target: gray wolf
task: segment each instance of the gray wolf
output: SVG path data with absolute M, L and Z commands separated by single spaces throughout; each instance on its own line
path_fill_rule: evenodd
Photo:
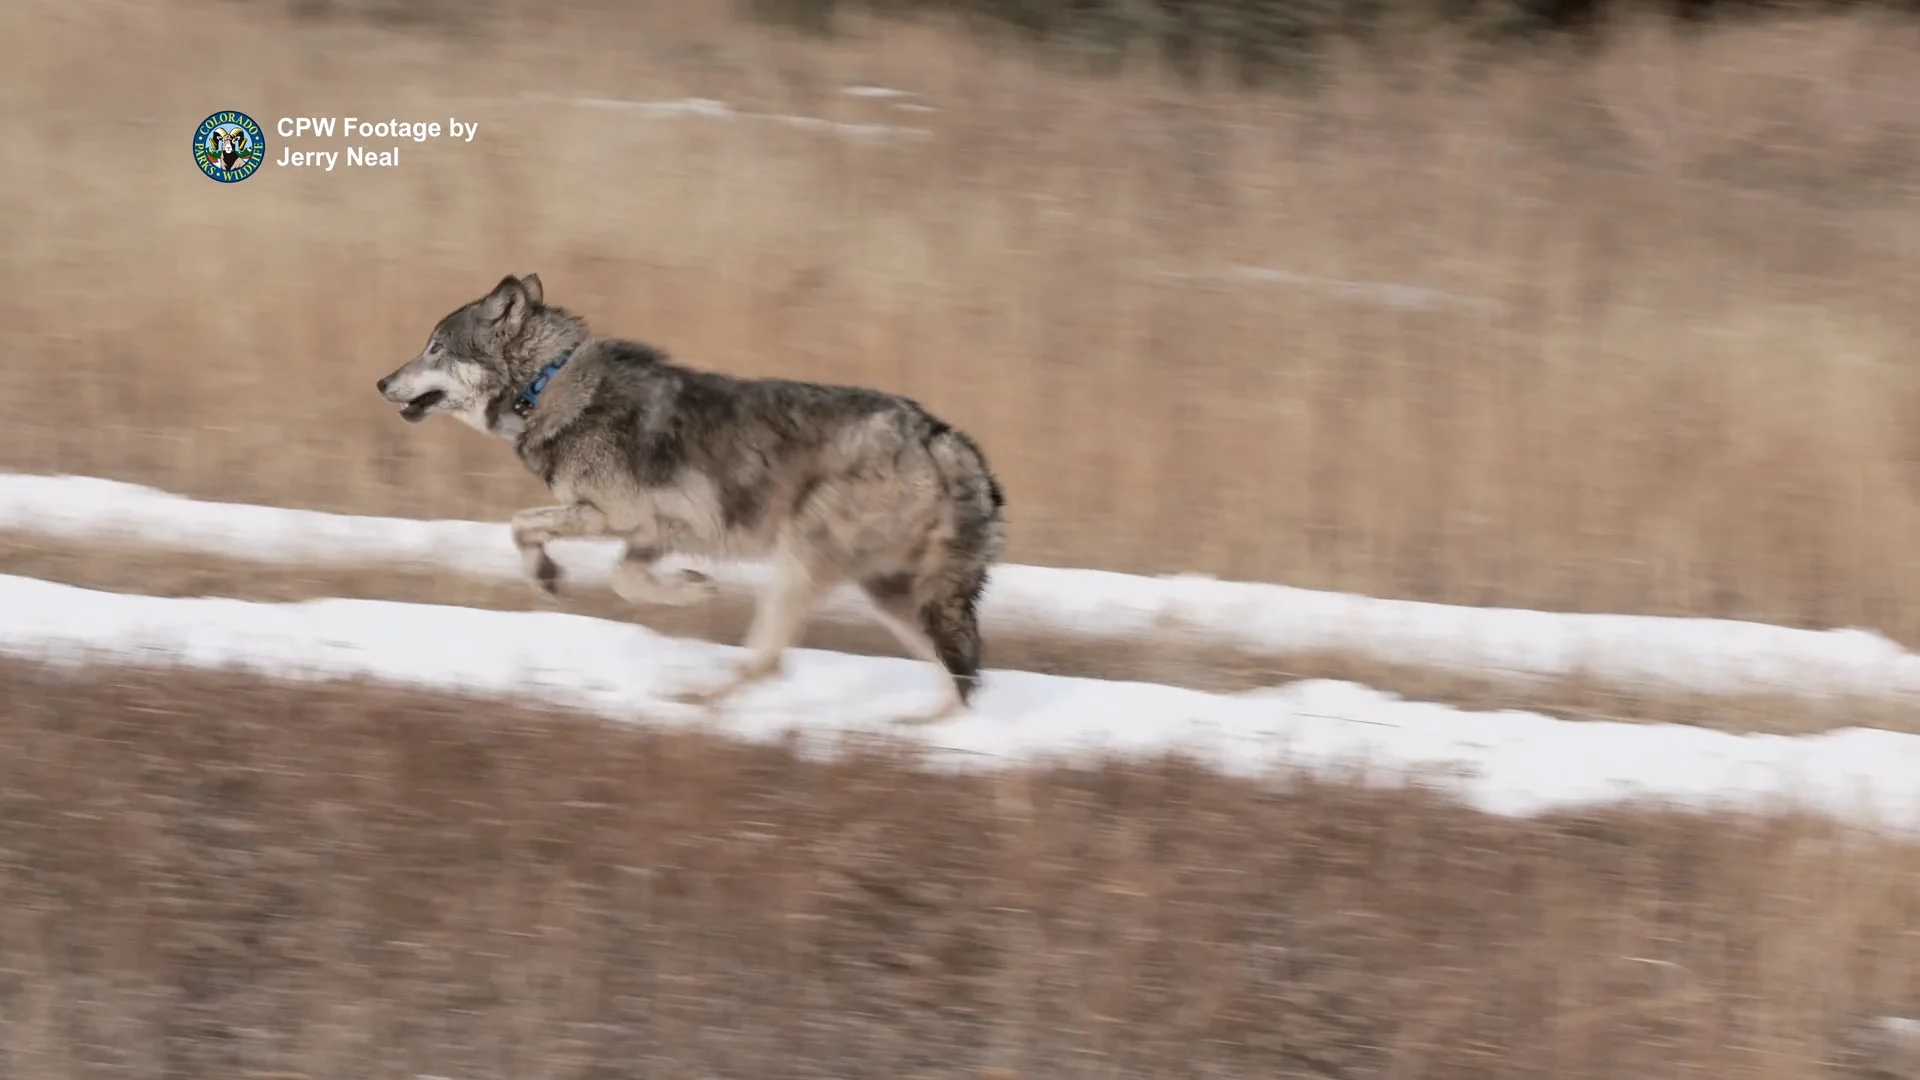
M 417 356 L 377 382 L 378 391 L 411 423 L 442 413 L 511 442 L 520 460 L 550 488 L 558 504 L 515 513 L 511 530 L 528 575 L 540 590 L 557 596 L 560 572 L 545 546 L 556 539 L 606 537 L 625 540 L 611 588 L 629 602 L 686 605 L 714 595 L 712 579 L 691 569 L 665 570 L 657 564 L 669 553 L 767 562 L 774 572 L 757 597 L 744 664 L 712 689 L 676 694 L 680 701 L 712 703 L 776 673 L 818 602 L 841 583 L 855 583 L 910 656 L 941 665 L 949 678 L 938 707 L 916 720 L 940 719 L 965 708 L 978 684 L 981 651 L 977 604 L 1004 544 L 1003 492 L 975 441 L 906 398 L 871 389 L 776 379 L 737 378 L 679 365 L 658 348 L 636 341 L 592 336 L 586 319 L 545 301 L 539 275 L 505 276 L 490 293 L 442 317 Z

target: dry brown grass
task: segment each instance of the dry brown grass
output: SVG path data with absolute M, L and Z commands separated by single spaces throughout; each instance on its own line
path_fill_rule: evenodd
M 239 676 L 94 669 L 71 675 L 0 661 L 0 1072 L 11 1078 L 168 1077 L 302 1078 L 921 1077 L 1499 1078 L 1868 1076 L 1862 1021 L 1920 1010 L 1920 847 L 1793 815 L 1708 817 L 1621 809 L 1525 821 L 1486 817 L 1421 793 L 1322 782 L 1225 780 L 1176 761 L 965 776 L 925 771 L 898 749 L 872 745 L 829 763 L 684 732 L 609 725 L 582 717 L 354 685 L 295 688 Z
M 1910 695 L 1834 695 L 1777 693 L 1715 694 L 1618 683 L 1588 676 L 1525 678 L 1392 661 L 1357 649 L 1272 654 L 1223 644 L 1210 634 L 1170 626 L 1151 636 L 1105 638 L 1022 627 L 999 627 L 987 636 L 988 666 L 1080 677 L 1148 681 L 1227 694 L 1317 678 L 1348 680 L 1406 698 L 1482 711 L 1526 710 L 1569 719 L 1684 724 L 1728 732 L 1797 735 L 1857 726 L 1920 733 L 1920 712 Z M 685 608 L 630 606 L 603 589 L 572 590 L 555 606 L 523 583 L 392 565 L 324 567 L 260 563 L 124 544 L 77 545 L 43 536 L 0 531 L 0 572 L 109 591 L 162 596 L 222 596 L 269 603 L 340 597 L 511 610 L 562 610 L 600 618 L 638 622 L 664 634 L 736 644 L 743 639 L 751 614 L 747 597 L 727 594 L 709 605 Z M 823 614 L 810 625 L 802 645 L 850 653 L 898 656 L 898 644 L 872 620 Z
M 102 473 L 220 497 L 352 510 L 499 517 L 539 496 L 502 448 L 451 424 L 405 429 L 373 395 L 371 382 L 415 349 L 434 318 L 509 270 L 541 270 L 553 295 L 609 331 L 647 337 L 693 362 L 736 372 L 874 382 L 913 395 L 979 434 L 1011 490 L 1014 559 L 1142 570 L 1192 570 L 1450 602 L 1727 615 L 1806 625 L 1862 624 L 1920 642 L 1920 517 L 1912 497 L 1917 369 L 1904 361 L 1920 329 L 1916 30 L 1863 16 L 1735 28 L 1687 40 L 1644 29 L 1592 61 L 1547 55 L 1464 85 L 1445 47 L 1411 48 L 1385 68 L 1347 63 L 1342 83 L 1313 101 L 1065 75 L 930 26 L 869 26 L 842 42 L 803 41 L 730 21 L 720 3 L 559 8 L 457 34 L 340 22 L 290 24 L 256 5 L 20 0 L 0 10 L 0 221 L 10 241 L 0 264 L 0 467 Z M 188 163 L 187 132 L 209 110 L 233 105 L 272 125 L 281 114 L 479 119 L 474 144 L 409 146 L 400 170 L 326 175 L 273 169 L 232 188 L 207 182 Z M 565 103 L 575 96 L 648 100 L 692 94 L 764 111 L 920 125 L 930 139 L 865 143 L 755 120 L 658 119 Z M 1313 278 L 1420 285 L 1496 305 L 1409 311 L 1321 284 L 1165 278 L 1149 268 L 1272 267 Z M 942 111 L 916 114 L 839 94 L 852 81 L 906 86 Z

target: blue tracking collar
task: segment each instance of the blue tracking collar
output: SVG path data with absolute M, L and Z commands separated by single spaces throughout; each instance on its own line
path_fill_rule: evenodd
M 566 364 L 578 346 L 573 346 L 566 349 L 555 359 L 543 367 L 529 385 L 518 396 L 512 406 L 514 412 L 523 418 L 529 414 L 537 404 L 540 395 L 553 376 Z

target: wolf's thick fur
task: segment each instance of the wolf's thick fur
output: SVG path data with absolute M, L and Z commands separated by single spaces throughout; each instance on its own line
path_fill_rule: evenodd
M 964 707 L 978 683 L 981 648 L 976 608 L 991 565 L 1003 552 L 1003 494 L 975 442 L 910 400 L 874 390 L 773 379 L 739 379 L 680 366 L 649 344 L 591 336 L 585 319 L 545 302 L 540 278 L 507 276 L 488 294 L 440 319 L 421 354 L 378 382 L 379 391 L 412 423 L 441 412 L 512 441 L 520 459 L 552 489 L 559 504 L 515 514 L 512 531 L 530 577 L 546 592 L 557 592 L 559 572 L 544 545 L 562 537 L 618 537 L 626 547 L 612 584 L 617 594 L 637 602 L 687 604 L 713 594 L 713 582 L 690 569 L 667 574 L 656 565 L 668 553 L 769 561 L 775 572 L 760 595 L 747 641 L 751 656 L 731 681 L 689 697 L 710 702 L 775 672 L 819 599 L 841 582 L 855 582 L 909 653 L 945 667 L 952 687 L 930 719 Z M 563 360 L 527 407 L 522 397 L 556 360 Z

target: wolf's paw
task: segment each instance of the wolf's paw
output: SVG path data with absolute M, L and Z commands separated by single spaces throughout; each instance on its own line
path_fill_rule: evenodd
M 729 675 L 724 679 L 704 686 L 683 688 L 665 695 L 668 700 L 681 704 L 714 707 L 747 688 L 779 675 L 783 667 L 781 658 L 764 656 L 751 657 L 731 667 Z
M 560 585 L 563 576 L 560 566 L 542 550 L 531 555 L 527 560 L 527 578 L 532 587 L 544 597 L 556 599 L 560 596 Z
M 705 602 L 718 594 L 718 585 L 707 574 L 688 568 L 679 568 L 662 574 L 647 566 L 631 563 L 622 563 L 615 568 L 610 585 L 617 595 L 631 603 L 681 607 Z
M 932 725 L 954 718 L 964 711 L 966 707 L 955 694 L 944 697 L 939 704 L 928 710 L 896 716 L 890 720 L 891 725 L 908 728 Z
M 719 584 L 708 575 L 700 571 L 688 568 L 680 568 L 661 578 L 665 598 L 658 602 L 676 606 L 686 606 L 707 602 L 719 594 Z

